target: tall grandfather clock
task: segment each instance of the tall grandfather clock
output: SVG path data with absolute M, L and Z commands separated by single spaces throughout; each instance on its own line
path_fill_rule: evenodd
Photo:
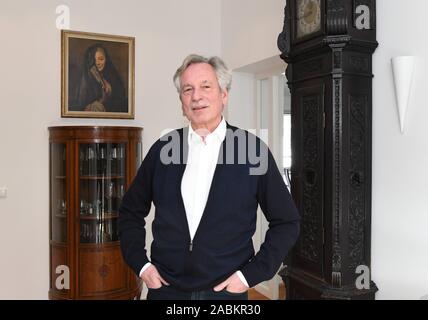
M 291 94 L 292 148 L 292 195 L 302 217 L 300 237 L 290 256 L 286 266 L 280 273 L 285 281 L 288 299 L 374 299 L 377 288 L 370 276 L 371 234 L 371 182 L 372 128 L 372 55 L 378 44 L 376 40 L 375 0 L 287 0 L 283 31 L 278 37 L 278 46 L 282 53 L 280 57 L 288 63 L 286 74 Z

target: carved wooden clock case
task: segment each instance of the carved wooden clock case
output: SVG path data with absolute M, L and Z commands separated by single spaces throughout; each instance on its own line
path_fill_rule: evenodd
M 373 299 L 378 289 L 370 277 L 371 221 L 372 90 L 372 55 L 377 46 L 375 20 L 375 0 L 288 0 L 285 8 L 284 28 L 278 39 L 278 46 L 282 53 L 280 57 L 288 63 L 286 74 L 291 95 L 292 139 L 292 195 L 302 217 L 299 240 L 286 261 L 287 266 L 280 272 L 286 284 L 287 299 Z

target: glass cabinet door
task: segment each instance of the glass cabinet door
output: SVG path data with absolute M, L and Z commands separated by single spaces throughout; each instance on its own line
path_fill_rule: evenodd
M 125 192 L 126 174 L 126 143 L 88 143 L 86 144 L 79 144 L 79 197 L 80 227 L 80 243 L 102 243 L 118 241 L 117 222 L 119 205 Z
M 67 195 L 66 188 L 67 184 L 66 173 L 66 144 L 62 143 L 51 143 L 50 146 L 51 180 L 50 182 L 51 188 L 51 240 L 55 242 L 63 243 L 67 242 Z

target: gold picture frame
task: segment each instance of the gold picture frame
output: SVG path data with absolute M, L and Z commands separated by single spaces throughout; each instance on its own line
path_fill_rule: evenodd
M 135 38 L 131 37 L 74 31 L 68 30 L 61 30 L 61 37 L 61 117 L 94 118 L 104 118 L 135 119 L 134 99 Z

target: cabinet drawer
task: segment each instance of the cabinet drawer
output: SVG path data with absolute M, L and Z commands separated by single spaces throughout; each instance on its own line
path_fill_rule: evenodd
M 120 246 L 109 246 L 108 247 L 100 246 L 89 248 L 80 248 L 79 253 L 79 291 L 81 296 L 94 295 L 103 295 L 107 293 L 119 292 L 127 289 L 128 285 L 127 280 L 127 269 L 123 261 L 120 250 Z

